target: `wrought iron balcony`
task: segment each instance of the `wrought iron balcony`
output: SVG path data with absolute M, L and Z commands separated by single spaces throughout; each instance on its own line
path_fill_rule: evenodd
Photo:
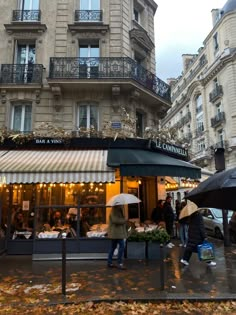
M 215 127 L 221 123 L 225 121 L 225 113 L 223 112 L 219 112 L 215 117 L 211 118 L 211 127 Z
M 102 11 L 100 10 L 76 10 L 75 13 L 75 22 L 102 22 L 103 16 Z
M 8 84 L 12 83 L 19 84 L 28 84 L 32 83 L 37 84 L 42 84 L 43 65 L 39 64 L 2 64 L 1 67 L 0 79 L 1 84 Z
M 30 21 L 30 22 L 35 21 L 39 22 L 41 19 L 41 11 L 39 10 L 13 10 L 13 12 L 12 21 L 15 22 L 21 21 L 25 22 Z
M 212 102 L 216 101 L 217 99 L 223 95 L 223 89 L 222 85 L 216 85 L 216 86 L 209 95 L 209 101 Z
M 115 57 L 81 58 L 59 57 L 55 58 L 53 56 L 50 60 L 49 79 L 79 79 L 77 80 L 85 79 L 97 79 L 101 80 L 106 79 L 130 79 L 137 82 L 155 94 L 170 102 L 170 86 L 149 71 L 137 64 L 137 62 L 128 57 L 123 57 L 117 58 Z

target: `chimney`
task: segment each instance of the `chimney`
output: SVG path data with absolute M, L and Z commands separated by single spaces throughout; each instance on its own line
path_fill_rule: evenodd
M 212 9 L 211 13 L 212 15 L 212 26 L 214 27 L 220 18 L 220 9 Z

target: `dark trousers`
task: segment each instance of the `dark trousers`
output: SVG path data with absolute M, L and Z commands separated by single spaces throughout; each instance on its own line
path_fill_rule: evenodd
M 108 256 L 108 263 L 109 265 L 112 264 L 112 260 L 114 252 L 117 246 L 118 244 L 119 246 L 117 260 L 118 264 L 122 264 L 123 263 L 123 259 L 125 244 L 125 240 L 123 239 L 112 239 L 111 241 L 111 245 Z

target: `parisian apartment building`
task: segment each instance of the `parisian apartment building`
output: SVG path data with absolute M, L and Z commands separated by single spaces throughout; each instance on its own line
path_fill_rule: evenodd
M 0 66 L 1 70 L 0 93 L 0 126 L 9 130 L 25 133 L 39 129 L 43 132 L 45 124 L 50 124 L 78 136 L 81 132 L 106 135 L 119 132 L 132 137 L 142 137 L 147 126 L 154 128 L 158 127 L 159 121 L 170 107 L 170 87 L 156 76 L 154 25 L 154 16 L 157 9 L 157 3 L 152 0 L 12 0 L 6 1 L 0 0 Z M 125 125 L 124 121 L 127 115 L 132 123 Z
M 171 86 L 171 92 L 172 106 L 165 117 L 162 121 L 162 126 L 175 130 L 178 139 L 188 148 L 191 162 L 214 173 L 218 167 L 218 163 L 225 163 L 225 168 L 236 167 L 236 30 L 236 0 L 228 0 L 222 8 L 212 9 L 212 28 L 210 32 L 203 41 L 203 45 L 198 50 L 196 54 L 182 54 L 183 70 L 181 74 L 178 78 L 170 78 L 168 81 Z M 221 159 L 215 159 L 216 151 L 221 153 Z

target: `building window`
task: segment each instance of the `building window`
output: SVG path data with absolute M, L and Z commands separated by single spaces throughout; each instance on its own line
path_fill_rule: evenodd
M 134 20 L 139 23 L 140 21 L 140 17 L 139 12 L 135 7 L 134 10 Z
M 144 115 L 141 113 L 137 111 L 136 112 L 136 133 L 137 137 L 143 137 L 144 125 Z
M 224 145 L 224 131 L 225 130 L 221 129 L 219 130 L 218 130 L 217 134 L 217 138 L 219 146 L 220 147 L 222 147 L 223 149 Z
M 222 106 L 221 102 L 220 102 L 216 104 L 216 115 L 220 114 L 222 111 Z
M 15 76 L 15 81 L 21 83 L 28 83 L 32 82 L 33 76 L 33 69 L 35 62 L 35 45 L 34 43 L 28 44 L 17 42 L 16 45 L 16 52 L 15 59 L 16 67 Z
M 196 98 L 196 112 L 197 114 L 201 113 L 203 109 L 202 102 L 202 96 L 200 95 L 199 94 Z
M 12 106 L 12 112 L 11 125 L 11 129 L 15 131 L 18 131 L 26 133 L 31 131 L 32 129 L 32 105 L 30 104 L 16 104 Z
M 198 152 L 204 151 L 205 149 L 205 140 L 203 139 L 197 142 L 197 148 Z
M 134 20 L 141 25 L 142 25 L 144 21 L 143 22 L 144 17 L 143 15 L 144 9 L 143 5 L 140 4 L 140 2 L 138 2 L 135 0 L 134 0 L 133 17 Z
M 20 3 L 20 9 L 23 10 L 38 10 L 39 8 L 39 0 L 21 0 Z
M 97 43 L 91 44 L 86 44 L 80 43 L 79 47 L 80 67 L 79 72 L 80 77 L 85 78 L 97 77 L 98 75 L 99 64 L 99 60 L 98 58 L 100 53 L 99 50 L 99 46 Z
M 97 104 L 81 104 L 78 106 L 77 119 L 77 126 L 78 128 L 93 129 L 97 131 L 98 131 L 98 108 Z
M 100 10 L 100 0 L 80 0 L 80 10 Z
M 215 33 L 213 36 L 213 42 L 215 52 L 217 49 L 218 51 L 219 46 L 218 41 L 218 33 Z
M 198 117 L 196 121 L 197 129 L 198 133 L 199 132 L 205 131 L 204 130 L 203 115 L 202 115 Z

